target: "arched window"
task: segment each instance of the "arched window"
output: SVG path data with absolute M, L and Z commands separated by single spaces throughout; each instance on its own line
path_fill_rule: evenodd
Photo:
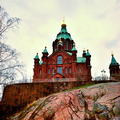
M 57 73 L 58 73 L 62 74 L 63 72 L 62 71 L 62 67 L 57 67 Z
M 40 76 L 41 74 L 41 69 L 40 71 Z
M 69 68 L 69 73 L 71 73 L 71 68 Z
M 66 67 L 65 70 L 66 75 L 68 72 Z
M 81 73 L 81 68 L 78 68 L 78 72 Z
M 67 68 L 67 72 L 69 73 L 69 68 Z
M 63 59 L 62 56 L 58 56 L 57 59 L 57 64 L 62 64 L 63 63 Z
M 66 42 L 66 50 L 68 50 L 68 42 Z
M 54 76 L 55 72 L 54 68 L 52 68 L 52 69 L 52 73 Z
M 48 72 L 49 75 L 51 73 L 51 69 L 49 67 Z

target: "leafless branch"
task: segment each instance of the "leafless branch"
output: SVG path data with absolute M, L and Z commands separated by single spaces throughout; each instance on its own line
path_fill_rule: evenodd
M 15 49 L 12 48 L 8 45 L 1 41 L 2 37 L 3 39 L 3 34 L 7 32 L 6 31 L 15 26 L 15 24 L 18 24 L 20 20 L 19 18 L 14 17 L 10 17 L 6 11 L 5 10 L 5 9 L 0 6 L 0 83 L 5 83 L 6 81 L 10 81 L 9 82 L 13 80 L 15 80 L 16 77 L 18 73 L 22 75 L 22 77 L 24 76 L 21 70 L 21 67 L 22 69 L 23 65 L 21 65 L 18 59 L 18 54 Z

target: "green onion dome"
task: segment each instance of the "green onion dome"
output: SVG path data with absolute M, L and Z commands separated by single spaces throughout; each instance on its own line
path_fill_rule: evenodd
M 63 38 L 64 39 L 68 39 L 72 40 L 70 33 L 68 33 L 66 28 L 66 24 L 62 24 L 61 26 L 61 30 L 57 35 L 56 39 L 58 39 L 58 40 Z

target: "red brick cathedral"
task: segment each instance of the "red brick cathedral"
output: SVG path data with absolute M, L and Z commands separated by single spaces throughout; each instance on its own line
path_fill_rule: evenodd
M 53 51 L 51 55 L 49 55 L 46 46 L 42 54 L 41 60 L 39 59 L 38 52 L 34 59 L 34 70 L 33 68 L 34 73 L 33 78 L 33 82 L 48 81 L 54 81 L 52 80 L 60 81 L 61 79 L 64 80 L 74 80 L 87 81 L 91 81 L 91 66 L 90 62 L 91 60 L 91 56 L 88 50 L 86 52 L 84 49 L 82 56 L 83 57 L 78 57 L 77 54 L 77 50 L 75 47 L 75 43 L 72 38 L 70 34 L 70 33 L 67 32 L 66 24 L 62 24 L 61 27 L 61 31 L 57 34 L 55 42 L 54 40 L 52 46 L 53 47 Z

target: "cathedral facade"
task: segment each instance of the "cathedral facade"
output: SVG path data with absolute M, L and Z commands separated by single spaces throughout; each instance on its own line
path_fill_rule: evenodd
M 77 50 L 75 47 L 75 43 L 72 38 L 70 34 L 70 33 L 67 32 L 66 24 L 63 24 L 62 23 L 60 32 L 57 35 L 55 41 L 54 40 L 52 45 L 53 49 L 52 55 L 51 53 L 49 56 L 49 54 L 46 47 L 42 53 L 41 61 L 37 53 L 34 59 L 33 78 L 33 82 L 48 81 L 56 80 L 56 81 L 68 79 L 68 80 L 72 80 L 87 81 L 91 81 L 91 56 L 88 50 L 87 51 L 83 50 L 82 57 L 78 57 L 77 54 Z

